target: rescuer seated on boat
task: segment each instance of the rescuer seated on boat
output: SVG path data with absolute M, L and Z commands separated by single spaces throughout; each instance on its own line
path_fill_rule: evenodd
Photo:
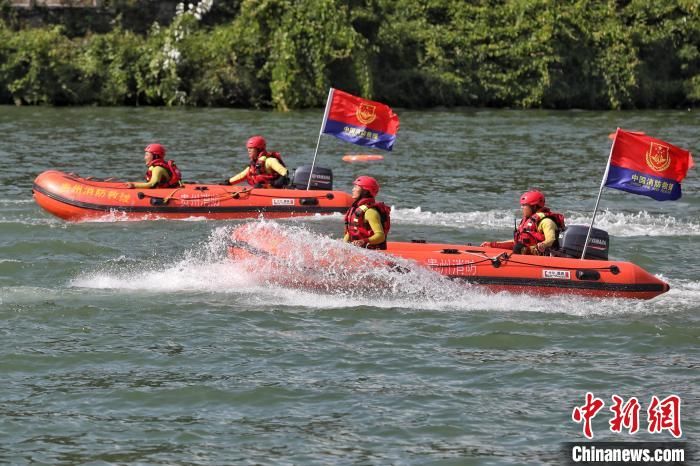
M 261 136 L 254 136 L 248 139 L 246 146 L 250 160 L 249 166 L 239 173 L 225 181 L 223 184 L 236 184 L 245 180 L 252 186 L 259 188 L 282 188 L 289 184 L 288 171 L 279 153 L 266 151 L 266 140 Z
M 545 195 L 539 191 L 533 190 L 524 193 L 519 200 L 522 210 L 522 219 L 514 234 L 514 239 L 509 241 L 494 241 L 481 243 L 481 247 L 488 247 L 506 249 L 511 249 L 514 254 L 548 255 L 559 247 L 558 242 L 559 232 L 565 228 L 564 218 L 563 214 L 552 212 L 545 204 Z
M 145 148 L 144 161 L 148 168 L 145 176 L 146 182 L 142 182 L 126 183 L 127 188 L 147 189 L 150 188 L 175 188 L 181 186 L 181 175 L 180 171 L 172 160 L 165 161 L 166 149 L 159 143 L 150 144 Z
M 390 208 L 383 203 L 377 202 L 375 198 L 379 190 L 379 184 L 374 178 L 367 176 L 360 176 L 353 182 L 352 197 L 354 201 L 345 216 L 345 234 L 343 240 L 360 247 L 383 250 L 387 248 L 387 238 L 390 228 Z

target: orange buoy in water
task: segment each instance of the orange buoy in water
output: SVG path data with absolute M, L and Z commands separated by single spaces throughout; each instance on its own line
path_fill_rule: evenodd
M 356 162 L 364 162 L 381 161 L 385 158 L 381 155 L 358 154 L 356 155 L 346 155 L 342 157 L 343 161 L 351 163 Z

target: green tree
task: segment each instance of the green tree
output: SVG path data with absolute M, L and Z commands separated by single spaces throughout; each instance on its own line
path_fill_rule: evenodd
M 279 110 L 323 105 L 328 89 L 339 74 L 348 73 L 353 75 L 357 91 L 365 95 L 371 94 L 371 83 L 366 54 L 367 41 L 353 29 L 347 7 L 337 0 L 264 0 L 260 1 L 248 0 L 242 3 L 240 16 L 234 21 L 234 48 L 238 62 L 247 68 L 255 70 L 256 78 L 269 85 L 270 100 L 273 106 Z
M 62 105 L 82 103 L 82 96 L 86 94 L 84 84 L 80 79 L 79 69 L 74 65 L 78 50 L 70 40 L 63 35 L 61 27 L 11 32 L 2 26 L 2 60 L 0 64 L 0 80 L 16 104 L 51 104 Z

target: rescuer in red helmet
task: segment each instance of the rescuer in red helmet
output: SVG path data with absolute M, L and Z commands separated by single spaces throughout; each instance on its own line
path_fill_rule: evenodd
M 147 171 L 145 175 L 146 182 L 142 182 L 126 183 L 127 188 L 147 189 L 152 188 L 175 188 L 181 186 L 181 172 L 172 160 L 165 161 L 166 148 L 162 145 L 157 143 L 147 145 L 144 151 L 144 161 L 147 167 Z
M 367 176 L 359 176 L 353 183 L 352 197 L 354 202 L 345 215 L 345 229 L 344 242 L 350 242 L 357 246 L 372 249 L 387 249 L 386 241 L 390 228 L 390 208 L 383 203 L 374 200 L 379 190 L 379 184 L 374 178 Z
M 551 250 L 558 247 L 558 233 L 565 228 L 564 218 L 563 214 L 552 212 L 545 204 L 545 197 L 543 193 L 537 190 L 531 190 L 523 194 L 520 199 L 520 203 L 522 210 L 522 219 L 514 234 L 514 239 L 507 241 L 494 241 L 481 243 L 481 247 L 487 247 L 505 249 L 510 249 L 517 254 L 548 255 Z
M 245 180 L 252 186 L 260 188 L 282 188 L 289 184 L 288 171 L 279 153 L 277 152 L 268 152 L 266 149 L 266 140 L 261 136 L 254 136 L 248 139 L 246 146 L 250 161 L 249 166 L 239 173 L 225 181 L 223 184 L 236 184 Z

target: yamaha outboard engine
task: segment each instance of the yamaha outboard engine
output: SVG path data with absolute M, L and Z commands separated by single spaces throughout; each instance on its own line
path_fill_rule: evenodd
M 306 189 L 309 181 L 309 176 L 311 175 L 310 189 L 315 190 L 333 190 L 333 178 L 332 171 L 333 170 L 317 166 L 313 166 L 313 174 L 311 174 L 311 165 L 303 165 L 296 168 L 292 180 L 291 187 L 297 189 Z
M 581 258 L 589 227 L 585 225 L 568 225 L 564 231 L 559 234 L 559 239 L 560 253 L 567 257 Z M 607 232 L 593 227 L 586 250 L 585 259 L 608 260 L 609 246 L 609 236 Z

